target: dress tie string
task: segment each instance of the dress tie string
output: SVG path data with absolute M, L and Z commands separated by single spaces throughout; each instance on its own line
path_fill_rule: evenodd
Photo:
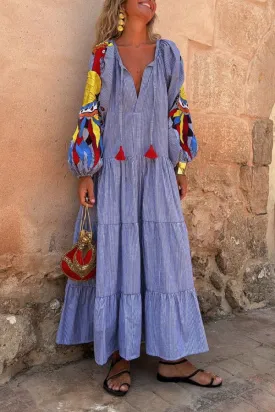
M 123 90 L 124 72 L 124 68 L 122 64 L 120 64 L 120 85 L 119 108 L 119 122 L 120 144 L 119 150 L 115 158 L 116 160 L 121 161 L 127 160 L 123 148 Z M 153 78 L 153 107 L 151 119 L 150 124 L 150 146 L 144 156 L 151 159 L 154 159 L 158 157 L 153 145 L 153 132 L 155 116 L 156 88 L 156 77 L 154 71 L 154 65 L 152 74 Z M 156 64 L 157 56 L 157 52 L 156 54 L 154 64 Z
M 155 108 L 156 88 L 156 77 L 154 72 L 152 73 L 153 79 L 153 107 L 150 125 L 150 147 L 144 156 L 148 158 L 153 159 L 157 158 L 158 156 L 153 146 L 153 132 L 155 116 Z M 154 70 L 154 66 L 153 69 L 151 70 Z M 156 63 L 155 61 L 154 64 Z
M 120 74 L 121 72 L 120 90 L 119 109 L 119 125 L 120 143 L 120 147 L 118 152 L 116 156 L 115 155 L 116 160 L 122 161 L 126 160 L 126 159 L 123 147 L 123 135 L 122 137 L 123 129 L 123 113 L 122 109 L 123 101 L 123 82 L 124 76 L 123 78 L 124 73 L 124 69 L 121 65 L 120 68 L 121 66 Z

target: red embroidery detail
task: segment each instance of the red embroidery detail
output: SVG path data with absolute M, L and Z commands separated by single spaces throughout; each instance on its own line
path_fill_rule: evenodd
M 92 146 L 94 154 L 94 160 L 93 167 L 95 167 L 100 159 L 101 152 L 100 151 L 100 147 L 97 147 L 96 141 L 96 137 L 94 133 L 92 122 L 93 122 L 93 120 L 92 118 L 90 122 L 88 122 L 88 130 L 90 138 L 91 138 Z
M 119 151 L 117 154 L 115 158 L 120 161 L 126 160 L 126 159 L 123 148 L 121 145 Z
M 189 122 L 188 117 L 184 115 L 183 122 L 183 139 L 184 143 L 187 143 L 188 142 L 188 138 Z
M 74 144 L 73 151 L 73 161 L 75 165 L 78 165 L 78 163 L 80 159 L 78 155 Z
M 169 117 L 173 118 L 173 117 L 177 111 L 179 109 L 176 108 L 174 109 L 172 109 L 169 113 Z
M 146 152 L 145 157 L 152 159 L 154 159 L 158 157 L 157 153 L 156 153 L 152 144 L 151 143 L 149 150 Z
M 108 42 L 103 42 L 98 45 L 93 49 L 94 59 L 92 70 L 96 72 L 99 76 L 101 75 L 101 71 L 100 62 L 102 57 L 104 57 L 106 50 L 108 46 Z

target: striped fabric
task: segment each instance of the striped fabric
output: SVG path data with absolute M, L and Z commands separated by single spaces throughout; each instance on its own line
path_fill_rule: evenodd
M 99 100 L 103 126 L 103 159 L 101 169 L 93 175 L 95 186 L 96 207 L 90 211 L 97 242 L 97 267 L 96 280 L 80 283 L 68 280 L 66 287 L 65 300 L 57 336 L 57 343 L 70 345 L 94 341 L 95 359 L 98 364 L 104 365 L 115 350 L 119 350 L 122 357 L 129 360 L 139 357 L 141 340 L 145 340 L 148 355 L 159 356 L 168 360 L 175 360 L 188 355 L 207 351 L 208 347 L 193 281 L 189 241 L 178 190 L 174 167 L 183 156 L 179 136 L 168 116 L 178 94 L 184 77 L 183 65 L 178 48 L 172 41 L 158 40 L 154 61 L 145 68 L 138 97 L 132 77 L 123 64 L 116 45 L 107 49 L 102 77 L 102 87 Z M 158 155 L 157 159 L 143 157 L 150 145 L 150 138 Z M 115 158 L 122 141 L 126 157 L 126 161 L 119 161 Z M 74 240 L 78 237 L 81 209 L 76 222 Z M 122 110 L 122 130 L 120 129 L 119 114 Z

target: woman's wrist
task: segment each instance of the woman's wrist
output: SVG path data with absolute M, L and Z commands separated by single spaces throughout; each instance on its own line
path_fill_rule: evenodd
M 79 180 L 83 180 L 89 178 L 93 180 L 93 176 L 88 175 L 84 176 L 78 175 L 80 176 L 77 176 Z

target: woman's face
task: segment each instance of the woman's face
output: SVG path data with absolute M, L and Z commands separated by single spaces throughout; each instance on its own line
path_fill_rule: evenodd
M 155 14 L 156 10 L 156 1 L 154 0 L 127 0 L 124 5 L 124 8 L 128 16 L 134 16 L 139 17 L 145 20 L 146 24 L 152 19 Z

